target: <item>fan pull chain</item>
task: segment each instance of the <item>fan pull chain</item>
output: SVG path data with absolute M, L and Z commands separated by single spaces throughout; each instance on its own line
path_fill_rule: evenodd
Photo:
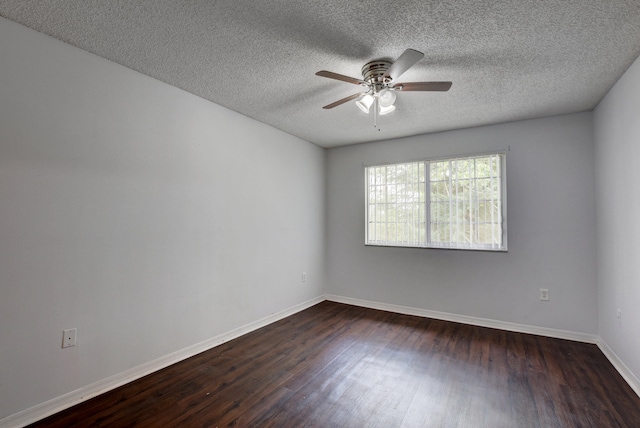
M 379 104 L 379 100 L 377 94 L 375 97 L 374 95 L 373 112 L 374 128 L 377 128 L 378 132 L 380 129 L 377 124 L 378 120 Z

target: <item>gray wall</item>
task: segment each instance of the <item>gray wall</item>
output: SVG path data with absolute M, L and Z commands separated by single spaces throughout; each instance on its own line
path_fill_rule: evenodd
M 328 292 L 341 296 L 521 324 L 592 334 L 597 333 L 597 312 L 594 155 L 591 113 L 572 115 L 520 122 L 330 149 L 327 159 L 328 219 Z M 504 150 L 509 148 L 507 163 L 508 253 L 425 249 L 364 247 L 364 198 L 363 165 Z M 539 288 L 549 288 L 550 302 L 539 301 Z
M 325 178 L 325 150 L 194 96 L 0 18 L 0 419 L 22 410 L 317 297 L 323 294 Z M 78 347 L 61 349 L 62 329 L 78 327 Z M 301 272 L 308 272 L 308 282 L 301 283 Z
M 640 182 L 640 121 L 637 108 L 640 104 L 640 61 L 636 60 L 599 105 L 594 113 L 596 154 L 598 242 L 599 328 L 600 336 L 617 356 L 635 376 L 636 388 L 640 385 L 640 308 L 640 196 L 637 187 Z M 617 309 L 622 310 L 622 315 L 618 320 Z

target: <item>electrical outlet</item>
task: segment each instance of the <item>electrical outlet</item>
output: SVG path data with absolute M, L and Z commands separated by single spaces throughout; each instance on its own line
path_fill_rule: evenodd
M 306 282 L 307 280 L 307 273 L 305 272 L 303 272 L 301 278 L 302 282 Z
M 65 348 L 75 346 L 76 344 L 77 328 L 73 328 L 71 329 L 67 329 L 63 330 L 63 337 L 62 348 Z
M 543 301 L 549 301 L 549 290 L 547 289 L 540 289 L 540 300 Z

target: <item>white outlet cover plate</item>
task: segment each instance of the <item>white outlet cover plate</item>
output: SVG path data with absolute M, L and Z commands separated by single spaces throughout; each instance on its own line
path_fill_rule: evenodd
M 67 329 L 63 330 L 63 339 L 62 348 L 71 347 L 76 345 L 77 328 L 72 328 L 74 329 Z
M 547 301 L 549 300 L 549 290 L 547 289 L 540 289 L 540 300 Z

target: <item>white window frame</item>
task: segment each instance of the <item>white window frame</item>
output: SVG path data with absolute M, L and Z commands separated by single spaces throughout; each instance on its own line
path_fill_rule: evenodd
M 371 246 L 421 248 L 466 250 L 501 252 L 507 252 L 507 214 L 506 157 L 507 151 L 496 151 L 487 153 L 424 159 L 416 161 L 410 161 L 371 165 L 364 165 L 365 216 L 365 246 Z M 432 241 L 431 222 L 431 179 L 430 168 L 431 164 L 438 162 L 480 158 L 498 155 L 500 162 L 500 186 L 501 234 L 501 245 L 481 244 L 458 245 Z M 417 243 L 406 243 L 395 241 L 373 241 L 369 236 L 370 225 L 369 216 L 370 202 L 369 198 L 370 192 L 368 172 L 370 168 L 376 168 L 411 164 L 424 163 L 425 186 L 424 190 L 425 198 L 424 206 L 425 240 Z

